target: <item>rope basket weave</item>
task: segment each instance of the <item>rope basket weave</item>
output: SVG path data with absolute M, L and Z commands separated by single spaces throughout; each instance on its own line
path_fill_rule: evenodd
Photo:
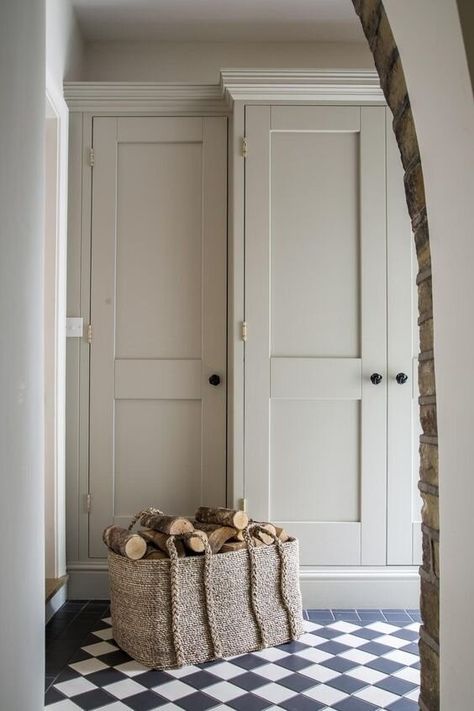
M 261 531 L 268 535 L 268 531 L 252 523 L 245 532 L 248 548 L 235 552 L 213 554 L 207 543 L 204 556 L 178 558 L 174 541 L 178 536 L 168 538 L 169 560 L 132 560 L 108 551 L 113 639 L 127 654 L 147 667 L 158 669 L 173 668 L 253 651 L 297 639 L 302 633 L 302 605 L 299 584 L 298 542 L 295 538 L 283 543 L 274 537 L 275 545 L 255 546 L 252 536 Z

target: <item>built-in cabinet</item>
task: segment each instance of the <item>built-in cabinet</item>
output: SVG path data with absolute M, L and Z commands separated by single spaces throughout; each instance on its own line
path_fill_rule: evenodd
M 71 109 L 69 292 L 68 316 L 84 318 L 83 336 L 68 340 L 68 554 L 72 596 L 107 595 L 102 529 L 112 521 L 124 526 L 135 512 L 148 505 L 190 514 L 199 503 L 245 505 L 253 518 L 278 522 L 300 538 L 303 591 L 306 605 L 416 605 L 419 550 L 417 479 L 416 327 L 413 254 L 399 159 L 387 111 L 374 77 L 338 77 L 344 92 L 325 74 L 293 79 L 293 92 L 272 77 L 251 82 L 224 72 L 220 104 L 215 91 L 180 88 L 181 100 L 158 86 L 145 97 L 126 86 L 115 98 L 100 95 L 100 87 L 66 87 Z

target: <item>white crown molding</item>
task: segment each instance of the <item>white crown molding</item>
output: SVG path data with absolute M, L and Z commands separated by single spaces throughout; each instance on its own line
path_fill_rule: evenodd
M 221 90 L 229 107 L 236 101 L 251 101 L 260 100 L 284 102 L 307 101 L 328 102 L 385 103 L 376 70 L 324 70 L 302 69 L 267 69 L 263 70 L 245 69 L 222 69 L 221 74 Z
M 64 95 L 70 111 L 105 112 L 169 112 L 217 114 L 229 113 L 235 101 L 350 103 L 385 104 L 376 71 L 289 69 L 223 69 L 221 73 L 220 84 L 105 82 L 64 82 Z
M 219 85 L 178 83 L 92 82 L 64 82 L 64 97 L 71 111 L 104 112 L 150 112 L 157 111 L 161 112 L 208 113 L 221 113 L 227 111 Z

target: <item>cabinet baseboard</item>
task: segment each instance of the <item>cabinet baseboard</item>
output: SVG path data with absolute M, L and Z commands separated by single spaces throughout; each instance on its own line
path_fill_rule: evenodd
M 304 608 L 394 608 L 417 608 L 419 604 L 419 582 L 418 567 L 411 566 L 369 567 L 365 566 L 355 567 L 301 567 L 300 578 Z M 106 562 L 71 562 L 68 566 L 69 579 L 68 588 L 68 599 L 109 599 L 109 589 Z

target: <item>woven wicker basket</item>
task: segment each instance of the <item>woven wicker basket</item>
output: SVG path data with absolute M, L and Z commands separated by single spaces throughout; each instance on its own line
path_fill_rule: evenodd
M 133 561 L 109 551 L 109 569 L 113 636 L 118 645 L 134 659 L 151 668 L 162 669 L 198 663 L 257 650 L 268 646 L 282 644 L 302 634 L 302 609 L 299 579 L 298 543 L 295 538 L 283 543 L 275 539 L 275 545 L 256 547 L 250 543 L 251 538 L 248 534 L 249 549 L 213 555 L 208 545 L 204 556 L 178 558 L 173 538 L 169 539 L 170 560 L 145 560 Z

